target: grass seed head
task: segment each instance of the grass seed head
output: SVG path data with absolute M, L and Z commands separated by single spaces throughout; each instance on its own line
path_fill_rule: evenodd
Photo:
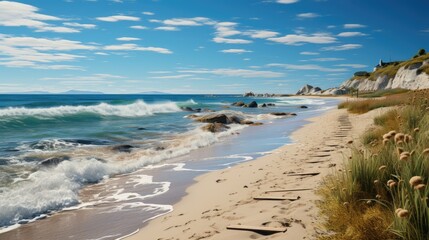
M 409 181 L 410 185 L 414 187 L 420 184 L 422 184 L 423 180 L 421 177 L 422 176 L 415 176 L 411 177 Z

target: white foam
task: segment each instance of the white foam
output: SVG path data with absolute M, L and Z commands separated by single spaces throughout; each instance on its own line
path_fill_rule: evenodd
M 101 103 L 97 105 L 89 106 L 62 106 L 46 108 L 35 108 L 15 107 L 11 107 L 3 109 L 0 109 L 0 117 L 27 117 L 50 118 L 86 113 L 95 114 L 105 116 L 134 117 L 138 117 L 156 114 L 157 113 L 165 113 L 181 111 L 175 102 L 169 102 L 148 104 L 141 100 L 137 100 L 136 102 L 124 105 L 113 105 L 105 103 Z M 195 103 L 192 99 L 191 104 Z

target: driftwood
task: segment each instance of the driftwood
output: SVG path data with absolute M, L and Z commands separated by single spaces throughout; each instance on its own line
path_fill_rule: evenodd
M 286 227 L 262 227 L 258 226 L 240 225 L 231 225 L 226 227 L 229 230 L 234 230 L 251 231 L 259 233 L 267 234 L 271 234 L 284 232 L 288 231 Z
M 268 200 L 281 201 L 286 200 L 295 201 L 299 199 L 301 197 L 283 197 L 267 196 L 263 196 L 261 197 L 254 197 L 254 200 Z
M 311 188 L 299 188 L 295 189 L 283 189 L 271 190 L 265 191 L 265 193 L 280 192 L 286 192 L 301 191 L 314 190 Z
M 320 172 L 309 172 L 307 173 L 297 173 L 287 174 L 287 176 L 315 176 L 320 174 Z

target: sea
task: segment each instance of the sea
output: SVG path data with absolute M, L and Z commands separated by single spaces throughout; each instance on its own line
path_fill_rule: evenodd
M 0 239 L 120 239 L 137 231 L 150 220 L 173 211 L 173 204 L 186 194 L 186 188 L 192 184 L 196 176 L 208 172 L 225 168 L 263 156 L 283 145 L 292 143 L 289 137 L 292 132 L 307 123 L 306 119 L 319 115 L 336 106 L 339 100 L 326 98 L 280 97 L 245 97 L 238 95 L 120 95 L 101 94 L 97 95 L 5 94 L 0 96 Z M 195 121 L 190 115 L 201 115 L 222 113 L 262 124 L 257 126 L 230 124 L 225 131 L 214 133 L 202 130 L 205 123 Z M 260 105 L 272 102 L 273 106 L 253 108 L 237 107 L 231 104 L 239 101 L 248 102 L 255 101 Z M 272 112 L 294 112 L 297 116 L 273 116 Z

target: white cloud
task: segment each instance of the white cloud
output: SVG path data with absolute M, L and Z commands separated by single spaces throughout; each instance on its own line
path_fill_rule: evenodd
M 326 62 L 333 61 L 341 61 L 346 59 L 343 58 L 315 58 L 310 60 L 313 61 Z M 339 66 L 338 64 L 337 66 Z
M 134 26 L 130 26 L 130 28 L 135 29 L 142 30 L 147 29 L 147 27 L 139 25 L 132 25 Z
M 336 42 L 336 38 L 326 34 L 320 34 L 316 33 L 316 34 L 307 35 L 303 34 L 292 34 L 286 35 L 282 37 L 272 38 L 268 38 L 267 40 L 284 44 L 289 45 L 294 45 L 306 43 L 322 44 L 326 44 Z
M 153 79 L 180 79 L 192 77 L 194 75 L 188 74 L 180 74 L 178 75 L 174 75 L 160 76 L 150 77 Z
M 429 29 L 423 29 L 425 30 L 421 30 L 421 32 L 429 32 Z
M 12 37 L 6 36 L 8 37 L 0 37 L 0 41 L 1 45 L 4 45 L 18 47 L 26 47 L 31 48 L 37 50 L 47 51 L 54 50 L 62 50 L 66 51 L 75 50 L 93 50 L 97 47 L 90 45 L 86 45 L 78 41 L 74 41 L 62 39 L 49 39 L 45 38 L 23 37 Z
M 312 70 L 324 72 L 343 72 L 348 71 L 347 69 L 343 68 L 328 68 L 317 65 L 309 64 L 305 65 L 287 64 L 283 64 L 273 63 L 266 66 L 271 67 L 279 67 L 284 68 L 290 70 L 306 70 L 304 71 Z
M 103 48 L 104 50 L 117 51 L 148 51 L 155 52 L 163 54 L 170 54 L 173 52 L 169 50 L 169 49 L 157 47 L 142 47 L 135 44 L 122 44 L 118 45 L 110 45 L 106 46 Z
M 210 74 L 223 76 L 232 77 L 253 78 L 274 78 L 281 77 L 285 74 L 279 72 L 267 71 L 262 71 L 243 69 L 227 69 L 224 68 L 220 69 L 215 69 L 207 70 L 209 69 L 195 70 L 186 70 L 178 71 L 183 73 L 204 74 Z
M 309 12 L 310 13 L 305 13 L 297 14 L 297 17 L 300 18 L 315 18 L 321 16 L 319 15 L 318 14 Z
M 15 27 L 24 27 L 33 28 L 40 32 L 47 32 L 45 31 L 64 33 L 75 33 L 80 31 L 72 28 L 64 27 L 60 27 L 49 24 L 44 21 L 60 21 L 64 19 L 57 17 L 38 13 L 39 9 L 37 7 L 30 5 L 16 2 L 8 1 L 0 1 L 0 26 Z
M 219 52 L 228 53 L 233 53 L 237 54 L 246 53 L 253 52 L 248 50 L 242 49 L 224 49 L 226 50 L 222 50 Z
M 343 32 L 341 33 L 340 33 L 336 36 L 343 37 L 353 37 L 362 36 L 366 36 L 368 35 L 361 32 Z
M 236 44 L 247 44 L 252 43 L 252 41 L 243 39 L 232 39 L 220 37 L 217 37 L 213 38 L 213 41 L 217 43 L 221 43 Z
M 110 55 L 108 53 L 100 52 L 95 52 L 94 54 L 98 55 L 102 55 L 105 56 Z
M 140 19 L 141 18 L 132 16 L 118 15 L 112 15 L 114 16 L 101 17 L 95 18 L 98 20 L 108 22 L 128 21 L 140 21 Z
M 179 28 L 171 26 L 163 26 L 155 28 L 155 30 L 170 31 L 178 31 L 179 29 Z
M 214 26 L 216 30 L 215 35 L 216 33 L 216 37 L 222 37 L 220 38 L 227 37 L 237 35 L 242 33 L 242 32 L 235 29 L 235 27 L 239 24 L 232 22 L 219 22 Z
M 345 24 L 342 26 L 346 29 L 350 29 L 363 28 L 367 27 L 366 25 L 358 24 Z
M 339 64 L 335 66 L 345 67 L 358 68 L 365 68 L 369 66 L 362 64 Z
M 65 22 L 67 23 L 63 23 L 63 25 L 73 27 L 87 29 L 91 29 L 96 28 L 96 25 L 94 24 L 83 24 L 71 22 Z
M 195 17 L 193 18 L 176 18 L 168 19 L 161 21 L 163 24 L 171 26 L 193 26 L 212 25 L 216 23 L 212 20 L 208 18 L 204 17 Z
M 277 3 L 286 4 L 290 4 L 298 2 L 300 0 L 276 0 Z
M 345 44 L 343 45 L 327 47 L 322 48 L 323 51 L 340 51 L 356 49 L 360 48 L 363 46 L 360 44 Z
M 119 37 L 121 38 L 116 38 L 116 40 L 121 41 L 136 41 L 141 40 L 140 38 L 130 37 Z
M 253 38 L 258 38 L 262 39 L 271 38 L 276 36 L 280 34 L 277 32 L 265 30 L 252 30 L 244 33 L 244 34 L 249 36 Z
M 321 53 L 315 52 L 304 51 L 299 53 L 302 55 L 318 55 Z
M 152 13 L 154 12 L 144 11 L 146 12 L 142 12 L 142 14 L 151 16 L 156 14 Z

